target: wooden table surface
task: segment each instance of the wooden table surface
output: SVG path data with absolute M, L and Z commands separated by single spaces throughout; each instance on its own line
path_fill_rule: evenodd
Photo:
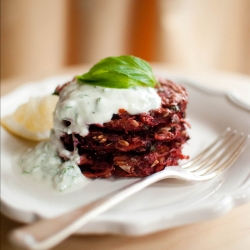
M 246 250 L 250 249 L 250 203 L 234 208 L 224 215 L 218 218 L 211 220 L 166 230 L 143 236 L 138 237 L 117 235 L 90 235 L 72 236 L 59 245 L 53 248 L 53 250 L 66 250 L 70 249 L 79 250 L 83 250 L 87 249 L 94 250 L 150 250 L 152 249 L 161 250 L 169 249 L 174 250 L 212 250 Z M 213 79 L 213 84 L 222 87 L 225 83 L 229 86 L 242 92 L 246 98 L 250 97 L 250 76 L 239 75 L 221 72 L 207 72 L 205 73 L 189 72 L 189 74 L 198 79 Z M 2 80 L 1 87 L 1 95 L 4 95 L 16 88 L 18 86 L 29 81 L 39 80 L 52 74 L 45 74 L 38 76 L 32 75 L 12 78 Z M 1 214 L 1 250 L 14 250 L 18 248 L 11 245 L 8 241 L 8 235 L 10 231 L 21 224 L 13 221 Z M 57 72 L 53 72 L 53 74 L 81 74 L 90 66 L 87 65 L 78 65 L 80 66 L 62 69 Z M 160 68 L 174 72 L 179 72 L 177 68 L 172 68 L 166 65 L 155 64 L 153 67 Z M 244 85 L 237 84 L 239 78 Z

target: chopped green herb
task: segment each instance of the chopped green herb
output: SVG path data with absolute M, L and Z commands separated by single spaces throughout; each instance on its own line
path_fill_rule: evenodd
M 95 109 L 97 112 L 98 108 L 98 104 L 100 103 L 101 99 L 101 97 L 100 97 L 96 99 L 96 104 Z
M 69 166 L 65 168 L 64 168 L 61 173 L 64 174 L 69 170 L 72 169 L 74 169 L 74 166 Z
M 85 94 L 82 94 L 78 95 L 78 97 L 83 98 L 85 97 L 89 97 L 89 95 Z
M 76 113 L 75 114 L 75 121 L 77 125 L 78 123 L 77 124 L 78 115 L 80 114 Z

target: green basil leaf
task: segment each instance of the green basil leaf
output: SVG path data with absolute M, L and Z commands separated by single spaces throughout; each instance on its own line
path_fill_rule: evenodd
M 78 81 L 84 83 L 99 86 L 111 88 L 128 88 L 137 86 L 154 87 L 157 83 L 150 66 L 147 62 L 137 57 L 126 55 L 122 56 L 114 57 L 108 57 L 102 60 L 96 64 L 86 73 L 80 76 L 77 76 Z

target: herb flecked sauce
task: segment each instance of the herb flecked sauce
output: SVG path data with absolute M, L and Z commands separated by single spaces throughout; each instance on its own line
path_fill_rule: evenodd
M 30 178 L 37 182 L 44 183 L 56 190 L 63 193 L 79 189 L 88 184 L 91 181 L 82 174 L 77 164 L 80 159 L 76 148 L 73 153 L 66 150 L 63 146 L 60 140 L 60 136 L 65 132 L 69 134 L 73 133 L 77 133 L 83 136 L 87 136 L 89 124 L 97 123 L 100 124 L 110 121 L 113 115 L 118 113 L 119 109 L 125 109 L 130 115 L 147 112 L 152 109 L 160 108 L 161 104 L 161 100 L 154 88 L 148 87 L 135 87 L 127 89 L 121 89 L 107 88 L 78 83 L 77 81 L 73 81 L 61 91 L 58 103 L 54 113 L 54 127 L 51 132 L 51 136 L 49 141 L 39 143 L 35 148 L 31 148 L 19 157 L 18 162 L 22 175 L 30 176 Z M 60 159 L 59 155 L 67 157 L 69 160 L 64 162 Z M 70 126 L 65 126 L 65 120 L 70 122 Z

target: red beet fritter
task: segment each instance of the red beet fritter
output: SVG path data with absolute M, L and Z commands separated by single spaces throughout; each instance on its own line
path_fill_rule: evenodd
M 185 88 L 170 81 L 166 80 L 159 80 L 160 86 L 156 86 L 157 94 L 161 97 L 162 103 L 161 108 L 152 110 L 147 113 L 143 113 L 135 115 L 130 115 L 124 109 L 120 109 L 118 114 L 113 114 L 111 121 L 103 124 L 91 124 L 89 127 L 89 134 L 84 137 L 78 134 L 69 134 L 65 133 L 61 136 L 61 140 L 65 148 L 70 151 L 77 147 L 80 158 L 79 167 L 84 175 L 91 178 L 107 178 L 111 176 L 134 177 L 138 177 L 147 176 L 162 170 L 167 166 L 178 165 L 178 160 L 189 158 L 182 154 L 182 146 L 189 138 L 186 132 L 185 112 L 188 101 L 187 94 Z M 60 88 L 56 90 L 60 93 Z

